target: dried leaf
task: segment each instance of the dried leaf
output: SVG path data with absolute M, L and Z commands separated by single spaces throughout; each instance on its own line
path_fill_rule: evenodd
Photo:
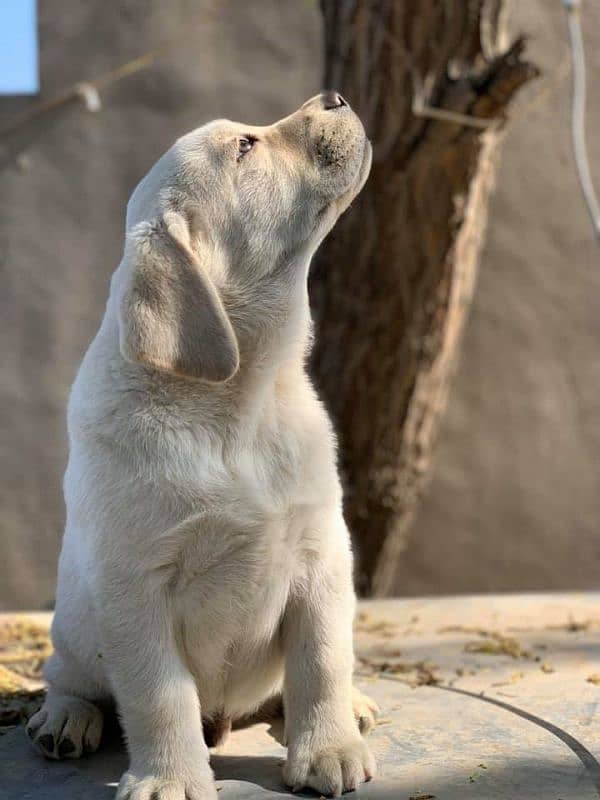
M 488 638 L 481 641 L 471 642 L 467 643 L 464 648 L 465 652 L 492 655 L 507 655 L 513 658 L 529 658 L 530 654 L 522 648 L 521 644 L 515 639 L 511 637 L 507 637 L 499 633 L 491 633 Z

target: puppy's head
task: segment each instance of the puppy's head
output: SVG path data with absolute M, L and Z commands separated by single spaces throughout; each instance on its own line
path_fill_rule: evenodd
M 128 205 L 126 250 L 122 268 L 120 299 L 120 343 L 125 358 L 168 372 L 220 383 L 230 378 L 239 368 L 239 347 L 226 305 L 231 287 L 237 287 L 236 297 L 252 298 L 255 287 L 265 285 L 273 274 L 288 280 L 306 263 L 320 242 L 365 183 L 371 163 L 371 148 L 359 119 L 340 95 L 330 91 L 310 99 L 297 112 L 270 126 L 255 127 L 223 120 L 213 122 L 181 138 L 158 162 L 137 187 Z

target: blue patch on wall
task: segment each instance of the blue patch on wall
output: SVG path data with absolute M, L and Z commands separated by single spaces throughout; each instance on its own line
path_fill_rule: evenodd
M 37 0 L 0 0 L 0 94 L 10 95 L 36 94 L 39 90 L 37 12 Z

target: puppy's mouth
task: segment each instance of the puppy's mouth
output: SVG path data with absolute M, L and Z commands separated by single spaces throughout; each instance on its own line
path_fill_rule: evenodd
M 371 144 L 367 137 L 363 135 L 360 147 L 360 154 L 355 151 L 346 153 L 345 158 L 353 162 L 354 169 L 349 171 L 348 179 L 343 181 L 343 185 L 337 193 L 323 198 L 323 203 L 317 214 L 315 227 L 319 228 L 325 218 L 332 212 L 336 218 L 346 210 L 365 185 L 371 170 L 373 149 Z M 341 159 L 337 164 L 341 165 Z
M 339 207 L 339 213 L 346 209 L 363 188 L 368 178 L 370 172 L 372 161 L 372 146 L 369 140 L 365 137 L 363 143 L 363 149 L 360 163 L 353 179 L 348 187 L 336 198 L 329 204 Z
M 373 148 L 369 140 L 365 137 L 364 141 L 362 162 L 359 169 L 356 190 L 356 195 L 360 192 L 364 186 L 368 178 L 372 163 Z

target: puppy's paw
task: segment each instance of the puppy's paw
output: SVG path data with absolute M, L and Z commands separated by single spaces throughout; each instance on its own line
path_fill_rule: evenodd
M 102 731 L 103 717 L 101 711 L 92 703 L 73 696 L 49 693 L 43 706 L 29 721 L 26 727 L 26 732 L 44 756 L 54 759 L 79 758 L 82 754 L 94 752 L 99 747 Z
M 205 779 L 175 780 L 147 774 L 140 774 L 130 770 L 122 776 L 117 792 L 115 800 L 216 800 L 217 796 L 216 787 L 211 775 Z
M 363 739 L 353 739 L 337 746 L 324 748 L 305 758 L 289 759 L 284 768 L 284 781 L 294 791 L 309 787 L 324 795 L 339 797 L 343 792 L 355 790 L 363 782 L 371 780 L 375 773 L 375 762 L 369 749 Z
M 371 732 L 376 725 L 377 719 L 379 715 L 379 708 L 373 700 L 355 687 L 353 687 L 352 703 L 354 716 L 358 724 L 361 735 L 366 736 Z

